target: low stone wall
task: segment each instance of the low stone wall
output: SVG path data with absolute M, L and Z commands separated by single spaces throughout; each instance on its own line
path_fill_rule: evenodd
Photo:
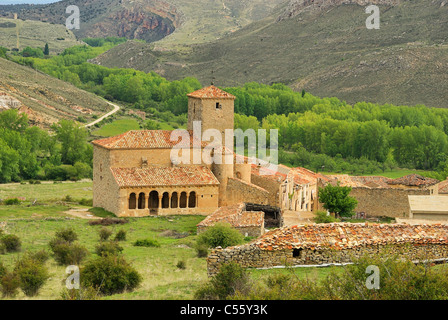
M 275 250 L 262 250 L 258 247 L 250 244 L 224 249 L 217 248 L 213 250 L 207 259 L 207 268 L 209 276 L 213 276 L 218 272 L 221 265 L 232 261 L 237 263 L 244 268 L 267 268 L 281 266 L 316 265 L 340 263 L 348 263 L 367 254 L 370 255 L 381 253 L 387 253 L 398 254 L 411 260 L 433 260 L 437 259 L 448 258 L 448 245 L 440 244 L 405 244 L 376 245 L 362 246 L 349 249 L 339 250 L 322 249 L 318 250 L 306 249 Z

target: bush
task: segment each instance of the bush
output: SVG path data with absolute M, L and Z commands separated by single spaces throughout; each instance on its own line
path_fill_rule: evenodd
M 182 270 L 186 269 L 186 262 L 184 260 L 180 260 L 176 265 L 177 268 Z
M 79 204 L 84 206 L 91 207 L 93 206 L 93 199 L 86 199 L 84 198 L 80 200 L 79 203 Z
M 65 241 L 71 243 L 77 240 L 78 238 L 78 236 L 74 230 L 70 228 L 65 228 L 67 229 L 62 229 L 56 232 L 55 237 L 58 239 L 64 240 Z
M 145 239 L 141 240 L 137 240 L 134 244 L 134 246 L 151 247 L 160 247 L 160 243 L 155 239 Z
M 330 215 L 327 215 L 327 212 L 323 211 L 318 211 L 317 213 L 316 211 L 316 216 L 313 218 L 314 222 L 319 224 L 324 223 L 328 223 L 339 222 L 340 220 L 335 218 Z
M 3 244 L 6 251 L 9 252 L 15 252 L 20 251 L 21 247 L 21 241 L 19 237 L 15 235 L 4 235 L 0 240 Z
M 113 242 L 109 241 L 110 242 L 102 242 L 97 245 L 95 249 L 96 254 L 100 256 L 107 255 L 116 255 L 120 254 L 123 250 L 123 249 L 117 242 Z
M 83 246 L 77 243 L 71 243 L 62 239 L 56 238 L 50 241 L 49 245 L 53 253 L 54 258 L 56 262 L 60 265 L 79 265 L 86 258 L 88 254 L 88 250 Z
M 208 256 L 208 246 L 206 245 L 197 245 L 196 248 L 197 257 L 202 258 L 203 258 Z
M 4 243 L 0 241 L 0 255 L 3 255 L 7 253 L 6 247 Z
M 70 289 L 64 288 L 62 292 L 61 293 L 61 300 L 98 300 L 99 298 L 97 290 L 91 287 L 85 288 L 80 287 L 82 288 L 78 289 Z
M 14 271 L 16 273 L 19 280 L 21 290 L 23 291 L 26 296 L 36 296 L 41 288 L 49 277 L 48 272 L 46 268 L 43 264 L 36 260 L 25 257 L 17 262 Z
M 19 205 L 21 203 L 19 199 L 15 198 L 11 198 L 13 199 L 7 199 L 3 201 L 4 205 L 9 205 L 7 206 L 15 205 Z
M 107 241 L 110 237 L 112 234 L 112 230 L 108 229 L 110 228 L 103 227 L 99 230 L 98 234 L 99 232 L 100 241 Z
M 85 287 L 91 287 L 97 290 L 104 295 L 110 295 L 124 292 L 125 291 L 131 291 L 137 287 L 141 283 L 142 279 L 141 275 L 122 257 L 118 256 L 108 256 L 99 257 L 88 262 L 81 270 L 81 284 Z
M 243 268 L 234 262 L 229 262 L 231 263 L 222 264 L 219 271 L 210 281 L 195 292 L 195 298 L 201 300 L 224 300 L 233 295 L 241 293 L 247 293 L 251 288 L 248 275 L 244 268 Z
M 200 234 L 197 239 L 197 246 L 205 245 L 211 248 L 215 248 L 219 246 L 223 248 L 240 244 L 242 243 L 244 238 L 240 232 L 233 228 L 229 224 L 219 223 L 214 226 L 209 228 L 205 231 Z
M 121 229 L 116 233 L 114 240 L 117 241 L 126 241 L 127 233 L 125 230 Z
M 16 273 L 10 272 L 6 272 L 5 274 L 1 275 L 0 276 L 0 286 L 3 297 L 14 297 L 17 293 L 18 290 L 20 286 L 20 281 Z
M 27 252 L 26 255 L 27 257 L 43 264 L 49 259 L 49 254 L 46 250 L 42 249 L 43 250 L 32 252 Z

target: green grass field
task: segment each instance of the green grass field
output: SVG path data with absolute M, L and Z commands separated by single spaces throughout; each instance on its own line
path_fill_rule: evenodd
M 135 130 L 139 130 L 140 126 L 137 120 L 133 119 L 119 119 L 121 120 L 116 120 L 103 126 L 99 129 L 92 132 L 92 135 L 97 136 L 105 137 L 109 137 L 119 135 L 128 131 Z

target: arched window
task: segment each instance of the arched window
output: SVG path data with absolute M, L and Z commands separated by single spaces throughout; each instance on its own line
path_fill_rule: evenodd
M 179 198 L 178 200 L 179 196 L 177 192 L 173 192 L 172 196 L 171 197 L 171 208 L 178 208 Z
M 163 193 L 162 204 L 162 208 L 169 208 L 170 203 L 169 194 L 170 193 L 167 192 Z
M 148 203 L 148 208 L 151 209 L 158 209 L 159 203 L 159 199 L 158 192 L 156 191 L 152 191 L 149 196 Z
M 180 196 L 180 208 L 187 208 L 187 194 L 186 192 L 182 192 Z
M 146 198 L 145 193 L 141 193 L 139 194 L 138 203 L 138 209 L 145 209 L 146 202 Z
M 194 191 L 190 193 L 188 206 L 190 208 L 195 208 L 196 206 L 196 191 L 195 193 Z
M 136 209 L 137 200 L 136 199 L 136 195 L 137 194 L 133 193 L 131 195 L 130 193 L 129 202 L 129 209 Z

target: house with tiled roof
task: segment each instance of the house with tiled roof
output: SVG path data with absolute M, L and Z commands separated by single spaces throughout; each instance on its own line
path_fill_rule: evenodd
M 214 249 L 207 259 L 209 275 L 215 275 L 221 264 L 233 261 L 247 268 L 267 268 L 288 266 L 325 265 L 348 263 L 365 255 L 371 255 L 379 253 L 391 253 L 405 256 L 411 260 L 433 260 L 448 259 L 448 225 L 433 224 L 429 225 L 389 224 L 347 223 L 333 223 L 329 224 L 301 225 L 284 227 L 269 231 L 260 237 L 247 244 L 223 249 L 219 248 Z
M 395 179 L 379 176 L 350 176 L 346 175 L 329 175 L 330 181 L 334 185 L 338 183 L 342 186 L 347 186 L 352 188 L 350 195 L 358 200 L 358 204 L 354 211 L 365 217 L 377 217 L 384 216 L 398 218 L 407 218 L 410 214 L 409 196 L 427 196 L 431 195 L 436 196 L 439 192 L 439 181 L 435 179 L 429 178 L 416 174 L 409 175 Z
M 284 210 L 312 211 L 316 207 L 317 195 L 317 180 L 323 178 L 305 169 L 294 169 L 279 165 L 277 170 L 266 174 L 264 166 L 245 157 L 237 156 L 233 150 L 233 135 L 228 147 L 226 140 L 226 130 L 234 128 L 234 96 L 212 85 L 188 94 L 188 120 L 187 129 L 182 132 L 165 130 L 134 130 L 112 137 L 97 140 L 92 142 L 94 150 L 93 165 L 93 203 L 95 207 L 101 207 L 119 216 L 136 216 L 182 214 L 193 214 L 208 215 L 216 212 L 219 208 L 245 202 Z M 222 146 L 210 147 L 210 143 L 202 139 L 208 129 L 218 131 L 223 137 Z M 251 214 L 243 214 L 244 222 Z M 220 156 L 223 161 L 211 161 Z

